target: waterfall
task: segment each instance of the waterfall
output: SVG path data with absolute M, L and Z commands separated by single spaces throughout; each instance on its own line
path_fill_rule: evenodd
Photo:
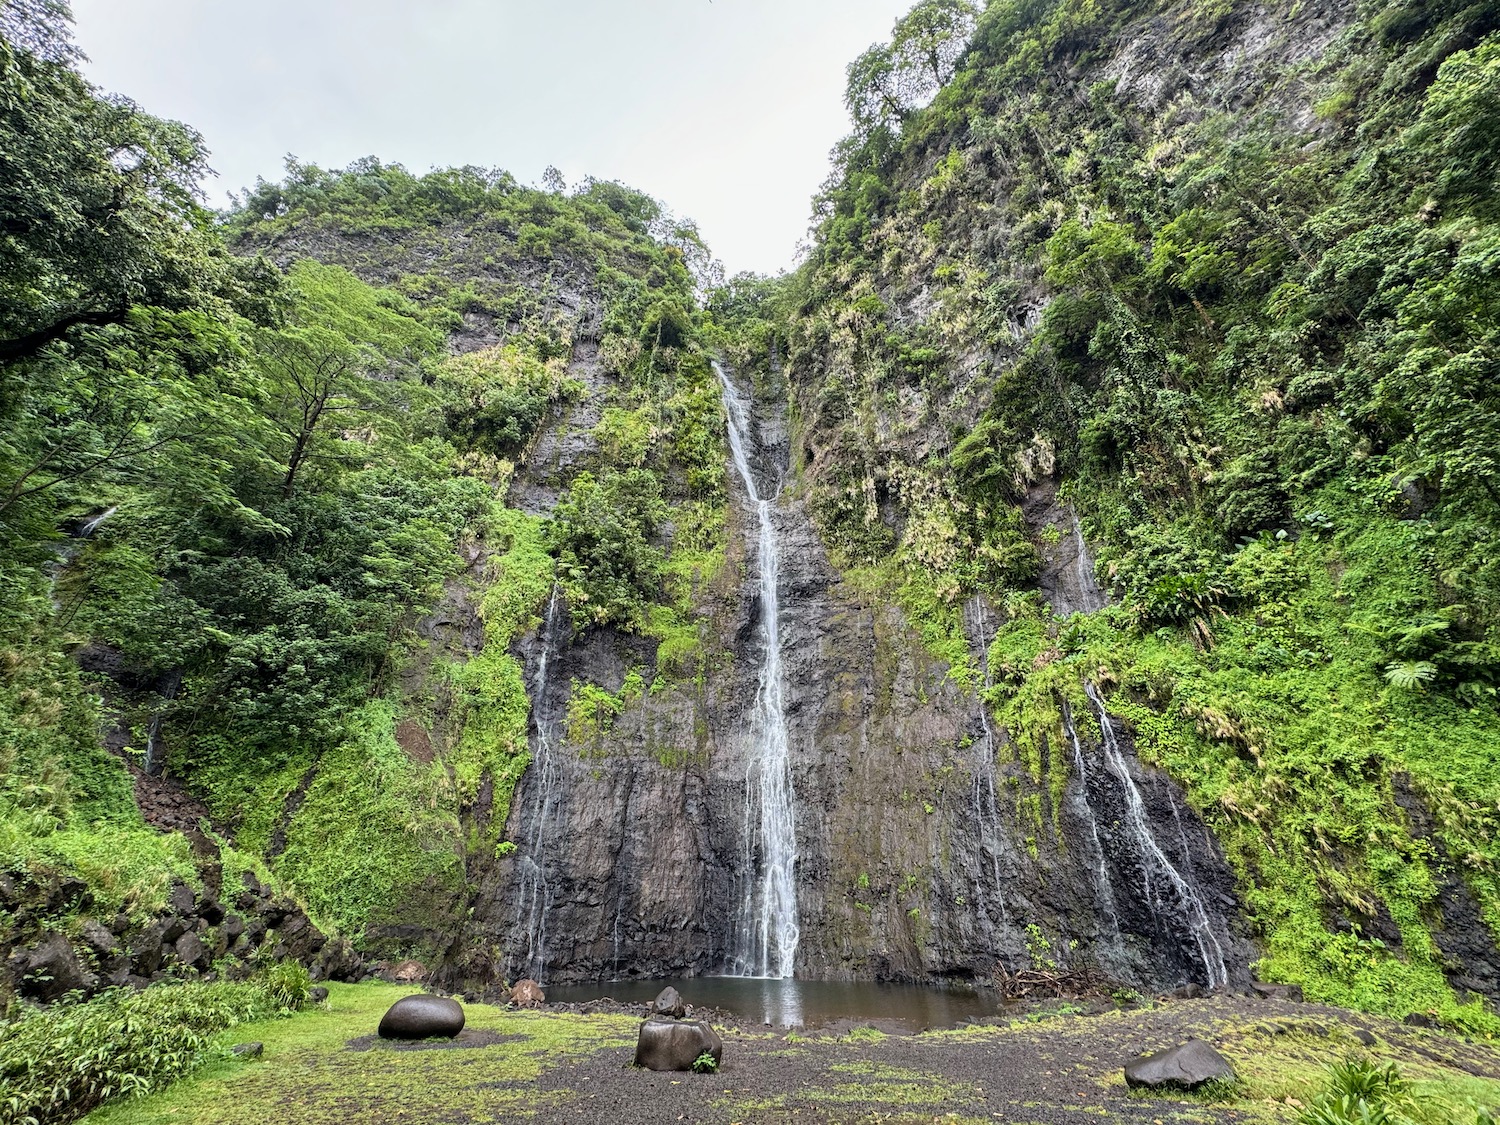
M 1121 934 L 1119 920 L 1105 854 L 1099 832 L 1097 820 L 1088 797 L 1088 777 L 1079 737 L 1073 720 L 1071 708 L 1065 701 L 1062 709 L 1064 728 L 1071 741 L 1073 760 L 1078 782 L 1069 798 L 1076 816 L 1087 825 L 1093 849 L 1091 864 L 1091 875 L 1098 901 L 1109 921 L 1115 938 L 1119 941 Z
M 1075 511 L 1072 516 L 1072 525 L 1076 551 L 1074 558 L 1075 577 L 1080 597 L 1079 611 L 1087 613 L 1095 613 L 1107 606 L 1108 598 L 1098 584 L 1094 574 L 1094 564 Z
M 519 861 L 521 875 L 518 902 L 518 921 L 524 925 L 525 937 L 524 971 L 535 980 L 542 981 L 546 970 L 546 921 L 553 895 L 546 876 L 548 832 L 555 804 L 560 771 L 553 749 L 554 731 L 545 714 L 549 662 L 553 646 L 556 616 L 560 602 L 560 585 L 554 583 L 540 635 L 541 649 L 532 688 L 532 706 L 536 730 L 533 746 L 532 771 L 534 794 L 526 847 Z
M 1099 695 L 1092 684 L 1087 684 L 1085 690 L 1099 717 L 1106 767 L 1120 782 L 1125 800 L 1125 830 L 1139 858 L 1143 874 L 1145 901 L 1158 908 L 1172 907 L 1195 941 L 1210 988 L 1228 984 L 1228 969 L 1223 950 L 1213 931 L 1207 910 L 1191 880 L 1191 869 L 1187 879 L 1173 866 L 1154 836 L 1142 800 L 1119 745 L 1113 724 Z M 1164 879 L 1174 901 L 1169 902 L 1153 888 L 1153 870 Z
M 780 546 L 773 520 L 776 487 L 769 498 L 762 498 L 747 452 L 751 429 L 750 410 L 720 365 L 713 366 L 721 383 L 732 459 L 757 516 L 760 622 L 764 649 L 755 700 L 748 724 L 749 755 L 746 780 L 744 873 L 751 876 L 741 904 L 731 967 L 732 976 L 790 978 L 800 935 L 796 898 L 795 873 L 797 850 L 788 732 L 784 709 L 784 679 L 779 619 Z
M 976 632 L 982 647 L 983 690 L 980 696 L 980 711 L 983 737 L 977 742 L 972 797 L 981 851 L 989 857 L 995 898 L 1003 926 L 1009 927 L 1001 859 L 1005 836 L 1001 823 L 996 786 L 996 740 L 987 697 L 993 682 L 989 658 L 990 627 L 983 599 L 977 596 L 971 602 Z M 976 886 L 981 907 L 987 914 L 988 890 L 982 874 Z
M 158 775 L 157 747 L 162 719 L 167 708 L 175 698 L 183 678 L 183 671 L 178 669 L 168 675 L 163 682 L 161 694 L 163 703 L 154 708 L 148 725 L 143 764 L 143 771 L 149 775 Z

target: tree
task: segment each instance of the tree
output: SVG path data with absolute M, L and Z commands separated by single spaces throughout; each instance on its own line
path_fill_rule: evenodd
M 868 132 L 877 127 L 899 128 L 909 115 L 925 105 L 953 76 L 977 23 L 978 9 L 966 0 L 924 0 L 894 25 L 891 43 L 874 45 L 851 64 L 847 70 L 846 104 L 859 132 Z
M 239 290 L 254 289 L 252 268 L 230 257 L 215 234 L 210 213 L 198 203 L 197 182 L 208 169 L 201 136 L 186 126 L 152 117 L 124 99 L 102 98 L 68 65 L 60 30 L 41 18 L 66 9 L 38 1 L 6 12 L 5 98 L 0 101 L 0 364 L 9 365 L 32 358 L 54 343 L 74 339 L 83 328 L 126 324 L 132 308 L 148 305 L 179 311 L 213 305 L 217 316 L 229 313 Z
M 375 412 L 400 384 L 401 375 L 414 369 L 418 360 L 436 351 L 441 338 L 417 319 L 401 297 L 367 285 L 342 268 L 325 266 L 307 259 L 288 272 L 296 295 L 287 326 L 259 331 L 255 337 L 257 363 L 265 382 L 268 421 L 279 437 L 275 454 L 282 467 L 280 489 L 283 499 L 293 496 L 299 475 L 308 462 L 331 452 L 335 419 L 346 436 L 376 424 Z

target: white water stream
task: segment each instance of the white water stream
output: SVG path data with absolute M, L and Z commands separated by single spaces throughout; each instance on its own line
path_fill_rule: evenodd
M 778 487 L 763 499 L 747 454 L 751 428 L 750 409 L 721 366 L 714 366 L 722 387 L 732 459 L 758 520 L 758 547 L 760 623 L 764 650 L 755 701 L 748 720 L 749 760 L 746 783 L 745 826 L 747 888 L 741 904 L 731 968 L 732 976 L 790 978 L 800 937 L 795 878 L 797 844 L 788 734 L 784 706 L 785 691 L 779 616 L 780 546 L 772 516 Z
M 531 766 L 535 788 L 526 849 L 519 859 L 521 875 L 517 915 L 523 920 L 526 938 L 524 967 L 527 975 L 542 983 L 546 969 L 546 918 L 553 899 L 545 869 L 549 829 L 555 806 L 560 770 L 553 751 L 554 729 L 544 714 L 549 662 L 554 642 L 554 627 L 560 601 L 558 584 L 554 584 L 540 635 L 541 648 L 531 696 L 536 729 Z
M 1151 829 L 1142 798 L 1128 769 L 1111 720 L 1093 684 L 1088 684 L 1085 691 L 1097 712 L 1101 727 L 1106 768 L 1120 781 L 1125 799 L 1125 828 L 1141 862 L 1146 901 L 1159 908 L 1168 907 L 1167 896 L 1158 894 L 1153 886 L 1153 871 L 1163 877 L 1175 903 L 1176 912 L 1194 939 L 1211 988 L 1227 985 L 1229 973 L 1223 950 L 1213 931 L 1206 907 L 1196 889 L 1172 864 L 1158 843 Z
M 1063 718 L 1065 729 L 1071 740 L 1078 785 L 1070 788 L 1075 813 L 1088 827 L 1093 850 L 1091 875 L 1099 902 L 1110 922 L 1115 940 L 1119 942 L 1121 935 L 1117 910 L 1097 821 L 1088 797 L 1087 774 L 1080 740 L 1073 722 L 1071 707 L 1063 702 Z

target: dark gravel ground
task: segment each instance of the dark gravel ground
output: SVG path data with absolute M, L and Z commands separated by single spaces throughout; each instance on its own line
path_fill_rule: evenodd
M 1004 1025 L 900 1036 L 856 1030 L 842 1036 L 791 1036 L 768 1029 L 720 1024 L 725 1040 L 724 1064 L 717 1075 L 659 1074 L 632 1070 L 630 1051 L 601 1051 L 545 1071 L 538 1084 L 554 1096 L 539 1099 L 536 1120 L 542 1122 L 851 1122 L 1002 1121 L 1076 1125 L 1090 1117 L 1157 1125 L 1178 1121 L 1292 1120 L 1299 1106 L 1283 1090 L 1306 1093 L 1327 1064 L 1353 1053 L 1394 1060 L 1413 1078 L 1500 1078 L 1500 1049 L 1318 1005 L 1235 997 L 1214 997 L 1122 1012 L 1058 1017 L 1039 1013 Z M 1139 1055 L 1190 1039 L 1205 1038 L 1231 1059 L 1247 1083 L 1243 1096 L 1231 1102 L 1133 1097 L 1123 1086 L 1122 1064 Z

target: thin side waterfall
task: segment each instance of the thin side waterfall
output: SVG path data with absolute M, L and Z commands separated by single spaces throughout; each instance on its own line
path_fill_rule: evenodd
M 556 804 L 559 769 L 553 750 L 554 731 L 544 714 L 549 663 L 554 641 L 554 628 L 560 600 L 560 586 L 554 582 L 540 636 L 541 648 L 532 690 L 532 705 L 536 728 L 531 765 L 535 789 L 526 848 L 519 861 L 521 874 L 518 904 L 518 919 L 523 920 L 526 935 L 524 961 L 526 974 L 542 982 L 546 969 L 546 921 L 553 897 L 546 875 L 548 837 L 551 818 Z
M 1108 606 L 1108 599 L 1095 578 L 1093 561 L 1086 542 L 1082 534 L 1080 522 L 1075 511 L 1072 517 L 1073 533 L 1077 550 L 1075 557 L 1075 575 L 1082 603 L 1081 608 L 1083 612 L 1094 613 Z
M 158 760 L 158 744 L 163 717 L 167 708 L 175 698 L 180 688 L 183 677 L 183 670 L 179 669 L 169 674 L 164 680 L 161 693 L 162 703 L 153 709 L 152 715 L 148 724 L 143 763 L 143 769 L 146 774 L 155 776 L 161 772 Z
M 751 429 L 750 410 L 721 366 L 714 364 L 722 386 L 732 460 L 757 514 L 760 622 L 764 650 L 755 701 L 748 722 L 749 760 L 746 783 L 744 872 L 750 877 L 741 906 L 730 973 L 736 976 L 786 978 L 791 976 L 800 935 L 795 882 L 797 847 L 788 733 L 784 708 L 784 679 L 779 622 L 780 546 L 772 517 L 777 489 L 762 499 L 747 452 Z
M 1175 908 L 1196 942 L 1210 988 L 1227 984 L 1229 975 L 1223 950 L 1214 933 L 1204 904 L 1195 887 L 1171 863 L 1153 835 L 1141 796 L 1128 769 L 1111 720 L 1101 699 L 1093 685 L 1088 684 L 1086 691 L 1098 714 L 1107 769 L 1120 781 L 1125 798 L 1125 827 L 1140 859 L 1145 881 L 1144 892 L 1148 902 L 1166 907 L 1165 897 L 1154 894 L 1152 883 L 1152 870 L 1163 876 L 1175 902 Z
M 1074 766 L 1079 782 L 1069 799 L 1074 804 L 1074 812 L 1087 826 L 1092 844 L 1091 873 L 1096 895 L 1110 923 L 1114 937 L 1118 940 L 1121 936 L 1118 914 L 1096 817 L 1089 801 L 1087 783 L 1088 776 L 1080 742 L 1072 716 L 1071 707 L 1064 701 L 1062 710 L 1064 726 L 1072 745 Z
M 993 685 L 989 656 L 990 627 L 983 599 L 977 596 L 972 603 L 976 632 L 983 647 L 982 665 L 984 690 L 981 694 L 980 705 L 982 736 L 977 745 L 972 796 L 982 851 L 989 857 L 995 898 L 1003 926 L 1010 927 L 1004 892 L 1005 881 L 1001 861 L 1003 835 L 995 779 L 996 748 L 994 731 L 987 699 L 988 691 Z M 988 890 L 982 877 L 977 886 L 981 907 L 987 908 Z

